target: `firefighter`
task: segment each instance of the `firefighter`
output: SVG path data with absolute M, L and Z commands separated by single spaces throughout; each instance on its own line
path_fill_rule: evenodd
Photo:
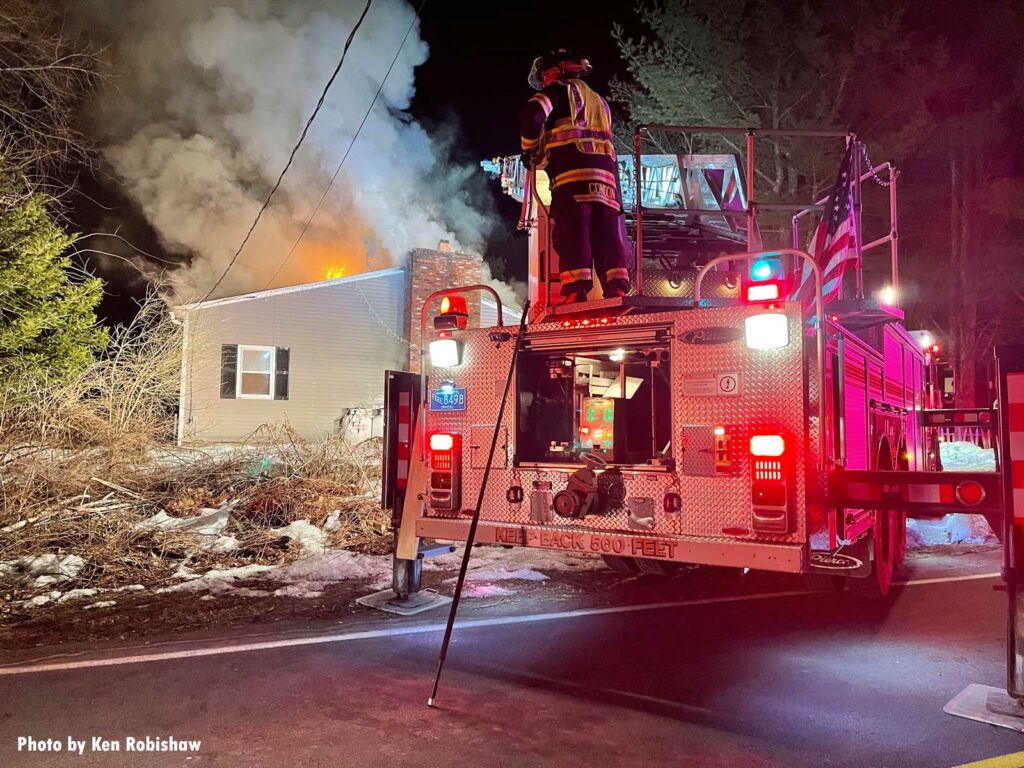
M 627 264 L 629 253 L 616 156 L 612 140 L 610 111 L 606 101 L 582 80 L 592 69 L 589 59 L 566 49 L 560 49 L 535 59 L 528 81 L 537 92 L 522 109 L 520 117 L 523 161 L 527 168 L 545 168 L 551 180 L 552 198 L 551 209 L 553 245 L 559 256 L 561 291 L 567 304 L 585 301 L 593 283 L 593 274 L 596 269 L 606 298 L 624 296 L 631 286 Z

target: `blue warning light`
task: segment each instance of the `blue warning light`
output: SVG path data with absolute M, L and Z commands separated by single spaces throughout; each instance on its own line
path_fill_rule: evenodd
M 755 260 L 751 265 L 749 272 L 751 280 L 758 282 L 781 278 L 783 276 L 783 272 L 781 260 L 777 258 L 764 258 Z

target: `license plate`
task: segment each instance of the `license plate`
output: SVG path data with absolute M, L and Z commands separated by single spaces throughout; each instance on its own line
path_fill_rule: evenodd
M 430 390 L 430 411 L 465 411 L 467 403 L 467 392 L 466 388 L 448 388 L 444 389 Z

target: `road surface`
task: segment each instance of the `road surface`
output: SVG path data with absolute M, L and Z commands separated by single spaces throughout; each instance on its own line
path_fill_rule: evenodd
M 404 619 L 364 613 L 332 625 L 275 627 L 264 634 L 221 632 L 214 638 L 63 655 L 60 648 L 36 652 L 37 660 L 0 668 L 0 765 L 9 766 L 576 766 L 952 766 L 1024 750 L 1024 735 L 945 715 L 941 707 L 969 683 L 1002 684 L 1004 673 L 1004 596 L 993 591 L 998 553 L 986 552 L 958 557 L 918 557 L 901 576 L 910 582 L 889 606 L 804 590 L 790 577 L 687 574 L 653 588 L 645 578 L 599 602 L 586 587 L 586 573 L 568 594 L 553 584 L 531 588 L 526 598 L 507 600 L 468 599 L 435 709 L 425 707 L 440 642 L 441 613 Z M 181 752 L 126 752 L 129 737 L 146 749 L 146 738 L 202 742 Z M 18 737 L 60 741 L 63 751 L 18 751 Z M 86 742 L 83 755 L 68 754 L 68 737 Z M 97 751 L 116 744 L 122 752 Z

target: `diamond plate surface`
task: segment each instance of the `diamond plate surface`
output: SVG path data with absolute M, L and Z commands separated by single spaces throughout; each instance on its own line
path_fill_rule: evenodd
M 693 297 L 697 269 L 668 270 L 647 268 L 644 272 L 644 295 L 662 297 Z M 701 284 L 702 298 L 714 299 L 739 299 L 739 281 L 736 273 L 709 271 Z
M 730 474 L 696 478 L 668 470 L 622 471 L 628 497 L 652 497 L 655 501 L 655 534 L 694 537 L 722 537 L 727 529 L 732 539 L 801 544 L 807 540 L 806 499 L 808 480 L 817 485 L 813 464 L 817 432 L 814 339 L 803 335 L 797 305 L 785 305 L 790 321 L 790 344 L 772 351 L 748 350 L 742 340 L 718 344 L 687 344 L 677 337 L 687 331 L 709 327 L 743 327 L 744 318 L 761 310 L 757 307 L 737 306 L 617 317 L 612 328 L 671 323 L 675 338 L 671 343 L 673 455 L 681 466 L 684 425 L 709 424 L 724 426 L 730 434 Z M 430 388 L 447 379 L 468 390 L 467 411 L 428 414 L 428 432 L 439 431 L 480 434 L 479 426 L 494 424 L 512 352 L 512 343 L 497 345 L 488 339 L 489 330 L 470 330 L 455 334 L 465 343 L 463 366 L 430 372 Z M 787 448 L 795 456 L 795 531 L 784 535 L 736 533 L 751 528 L 748 438 L 758 432 L 779 432 L 787 437 Z M 483 520 L 530 524 L 529 495 L 533 480 L 551 481 L 554 492 L 564 489 L 572 469 L 507 467 L 493 469 L 482 508 Z M 704 378 L 717 372 L 738 372 L 742 379 L 742 394 L 731 396 L 684 396 L 683 385 L 688 376 Z M 579 529 L 630 531 L 626 506 L 619 510 L 578 523 L 555 517 L 555 523 Z M 483 475 L 481 457 L 465 455 L 463 465 L 463 507 L 474 507 Z M 509 461 L 514 454 L 515 392 L 511 394 L 501 426 Z M 554 322 L 530 325 L 530 338 L 569 333 Z M 678 514 L 665 514 L 661 501 L 669 491 L 680 494 L 684 505 Z M 505 496 L 510 485 L 523 486 L 527 498 L 520 504 L 510 505 Z

